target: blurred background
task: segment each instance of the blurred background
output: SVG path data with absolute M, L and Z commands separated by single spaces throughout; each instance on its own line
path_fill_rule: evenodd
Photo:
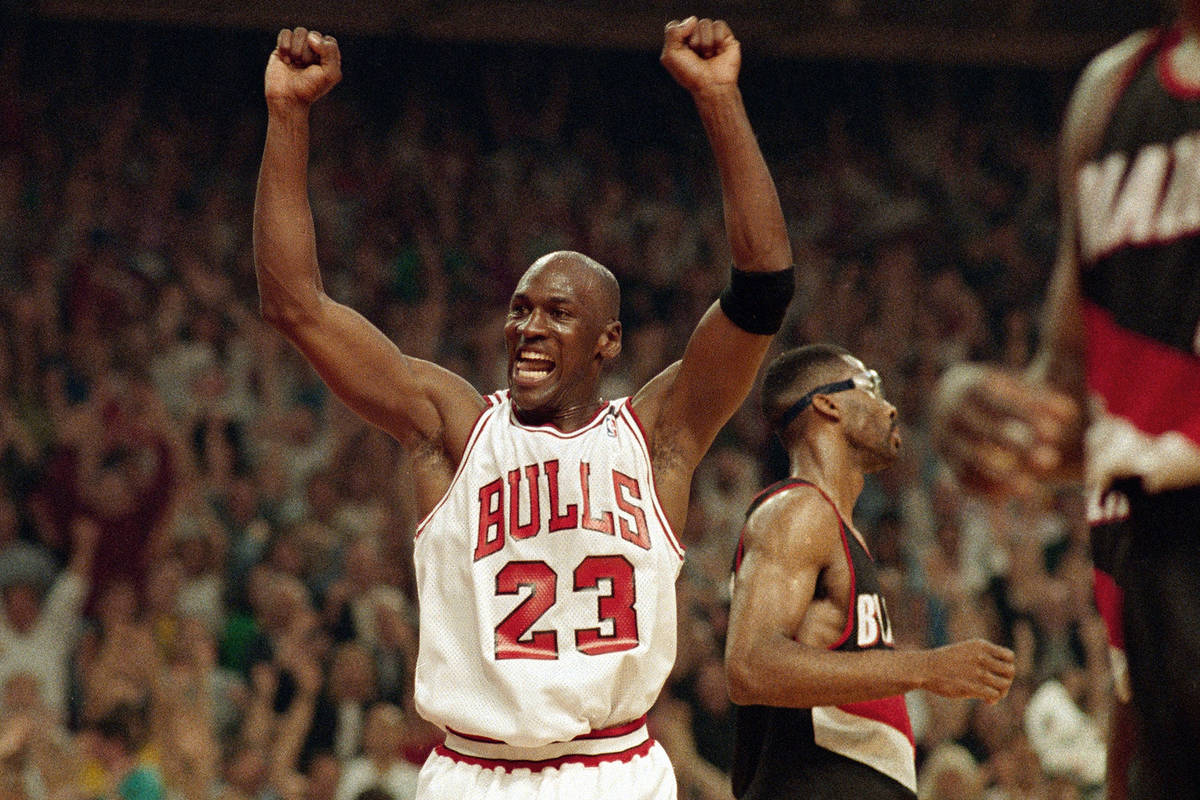
M 251 207 L 265 124 L 261 77 L 278 27 L 303 24 L 336 35 L 343 49 L 344 83 L 315 108 L 310 187 L 326 289 L 367 316 L 411 354 L 439 361 L 487 392 L 505 385 L 501 316 L 517 277 L 536 256 L 559 247 L 580 250 L 608 265 L 622 281 L 626 352 L 606 378 L 605 397 L 629 393 L 679 355 L 691 327 L 725 284 L 729 261 L 715 171 L 694 107 L 656 62 L 665 21 L 692 13 L 727 18 L 744 45 L 743 92 L 792 230 L 800 290 L 776 347 L 833 340 L 878 369 L 904 423 L 904 458 L 868 482 L 855 517 L 881 565 L 899 645 L 933 646 L 981 634 L 1018 651 L 1019 675 L 1007 700 L 995 706 L 910 694 L 923 798 L 1099 798 L 1112 687 L 1104 630 L 1094 610 L 1082 501 L 1072 491 L 996 508 L 963 496 L 928 447 L 927 405 L 938 374 L 956 360 L 985 358 L 1023 367 L 1038 339 L 1037 312 L 1056 244 L 1056 130 L 1071 87 L 1086 58 L 1164 12 L 1136 0 L 800 0 L 767 4 L 580 1 L 309 3 L 11 0 L 0 4 L 0 638 L 0 799 L 401 800 L 412 796 L 417 767 L 440 736 L 411 709 L 416 626 L 410 542 L 416 520 L 403 455 L 393 441 L 356 420 L 258 314 L 250 238 Z M 726 799 L 733 732 L 721 665 L 732 553 L 748 501 L 786 466 L 751 397 L 697 471 L 686 531 L 678 665 L 651 718 L 689 800 Z

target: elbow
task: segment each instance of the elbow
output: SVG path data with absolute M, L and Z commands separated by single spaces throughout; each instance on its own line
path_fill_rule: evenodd
M 259 309 L 260 317 L 269 325 L 273 328 L 279 331 L 283 331 L 288 327 L 288 323 L 290 316 L 286 311 L 277 304 L 269 302 L 265 298 L 260 300 Z
M 260 301 L 259 308 L 260 316 L 266 323 L 289 339 L 292 339 L 295 332 L 303 328 L 315 319 L 315 314 L 311 309 L 307 309 L 297 304 L 282 303 L 263 297 Z
M 730 701 L 734 704 L 740 706 L 761 704 L 760 697 L 755 681 L 755 671 L 749 664 L 747 658 L 734 656 L 726 658 L 725 671 L 727 689 Z

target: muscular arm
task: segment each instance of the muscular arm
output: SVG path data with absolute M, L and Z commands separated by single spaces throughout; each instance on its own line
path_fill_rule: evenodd
M 724 22 L 692 19 L 668 25 L 661 60 L 677 81 L 691 93 L 711 146 L 721 182 L 726 230 L 735 266 L 747 272 L 771 272 L 787 269 L 791 263 L 790 243 L 777 193 L 745 111 L 737 80 L 740 63 L 740 46 Z M 690 339 L 681 362 L 651 382 L 635 397 L 634 404 L 649 429 L 656 462 L 668 483 L 682 483 L 681 487 L 662 486 L 664 498 L 676 494 L 686 498 L 686 485 L 694 468 L 721 428 L 743 402 L 752 386 L 772 337 L 749 333 L 734 325 L 715 303 L 704 315 Z
M 309 113 L 311 105 L 340 79 L 340 56 L 333 38 L 298 30 L 282 32 L 266 72 L 268 126 L 255 200 L 253 233 L 255 263 L 262 315 L 304 354 L 333 391 L 353 410 L 412 449 L 437 450 L 453 465 L 459 460 L 472 424 L 484 406 L 482 398 L 466 381 L 433 364 L 404 355 L 386 336 L 357 312 L 331 299 L 324 290 L 317 262 L 314 224 L 307 194 L 307 164 L 309 152 Z
M 898 695 L 919 687 L 950 697 L 975 697 L 995 702 L 1005 694 L 1013 676 L 1012 652 L 978 639 L 928 651 L 873 650 L 860 652 L 841 652 L 808 646 L 796 640 L 802 621 L 816 593 L 819 580 L 835 568 L 835 559 L 844 559 L 836 514 L 814 490 L 791 490 L 763 504 L 749 519 L 744 533 L 745 553 L 735 581 L 726 647 L 726 668 L 731 700 L 742 705 L 753 704 L 800 708 L 858 702 Z M 845 608 L 849 601 L 849 577 L 827 579 L 833 600 Z

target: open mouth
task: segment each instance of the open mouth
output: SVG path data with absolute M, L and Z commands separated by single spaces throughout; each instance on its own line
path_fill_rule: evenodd
M 519 352 L 515 361 L 513 370 L 514 382 L 523 386 L 530 386 L 538 384 L 546 380 L 555 367 L 555 362 L 546 355 L 526 350 Z

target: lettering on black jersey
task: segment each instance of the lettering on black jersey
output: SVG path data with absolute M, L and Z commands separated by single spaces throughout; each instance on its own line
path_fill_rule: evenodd
M 1127 153 L 1113 152 L 1100 161 L 1088 163 L 1079 172 L 1077 186 L 1079 205 L 1079 241 L 1084 263 L 1091 263 L 1126 245 L 1162 244 L 1200 232 L 1200 133 L 1189 133 L 1169 145 L 1153 143 L 1142 148 L 1136 153 L 1131 166 Z
M 894 643 L 892 627 L 885 600 L 882 595 L 871 593 L 858 594 L 856 611 L 857 623 L 857 646 L 861 648 L 870 648 L 881 641 L 886 645 L 891 647 Z
M 1094 526 L 1113 523 L 1128 519 L 1130 512 L 1130 503 L 1128 497 L 1124 493 L 1112 490 L 1102 493 L 1098 488 L 1088 493 L 1086 512 L 1088 525 Z

